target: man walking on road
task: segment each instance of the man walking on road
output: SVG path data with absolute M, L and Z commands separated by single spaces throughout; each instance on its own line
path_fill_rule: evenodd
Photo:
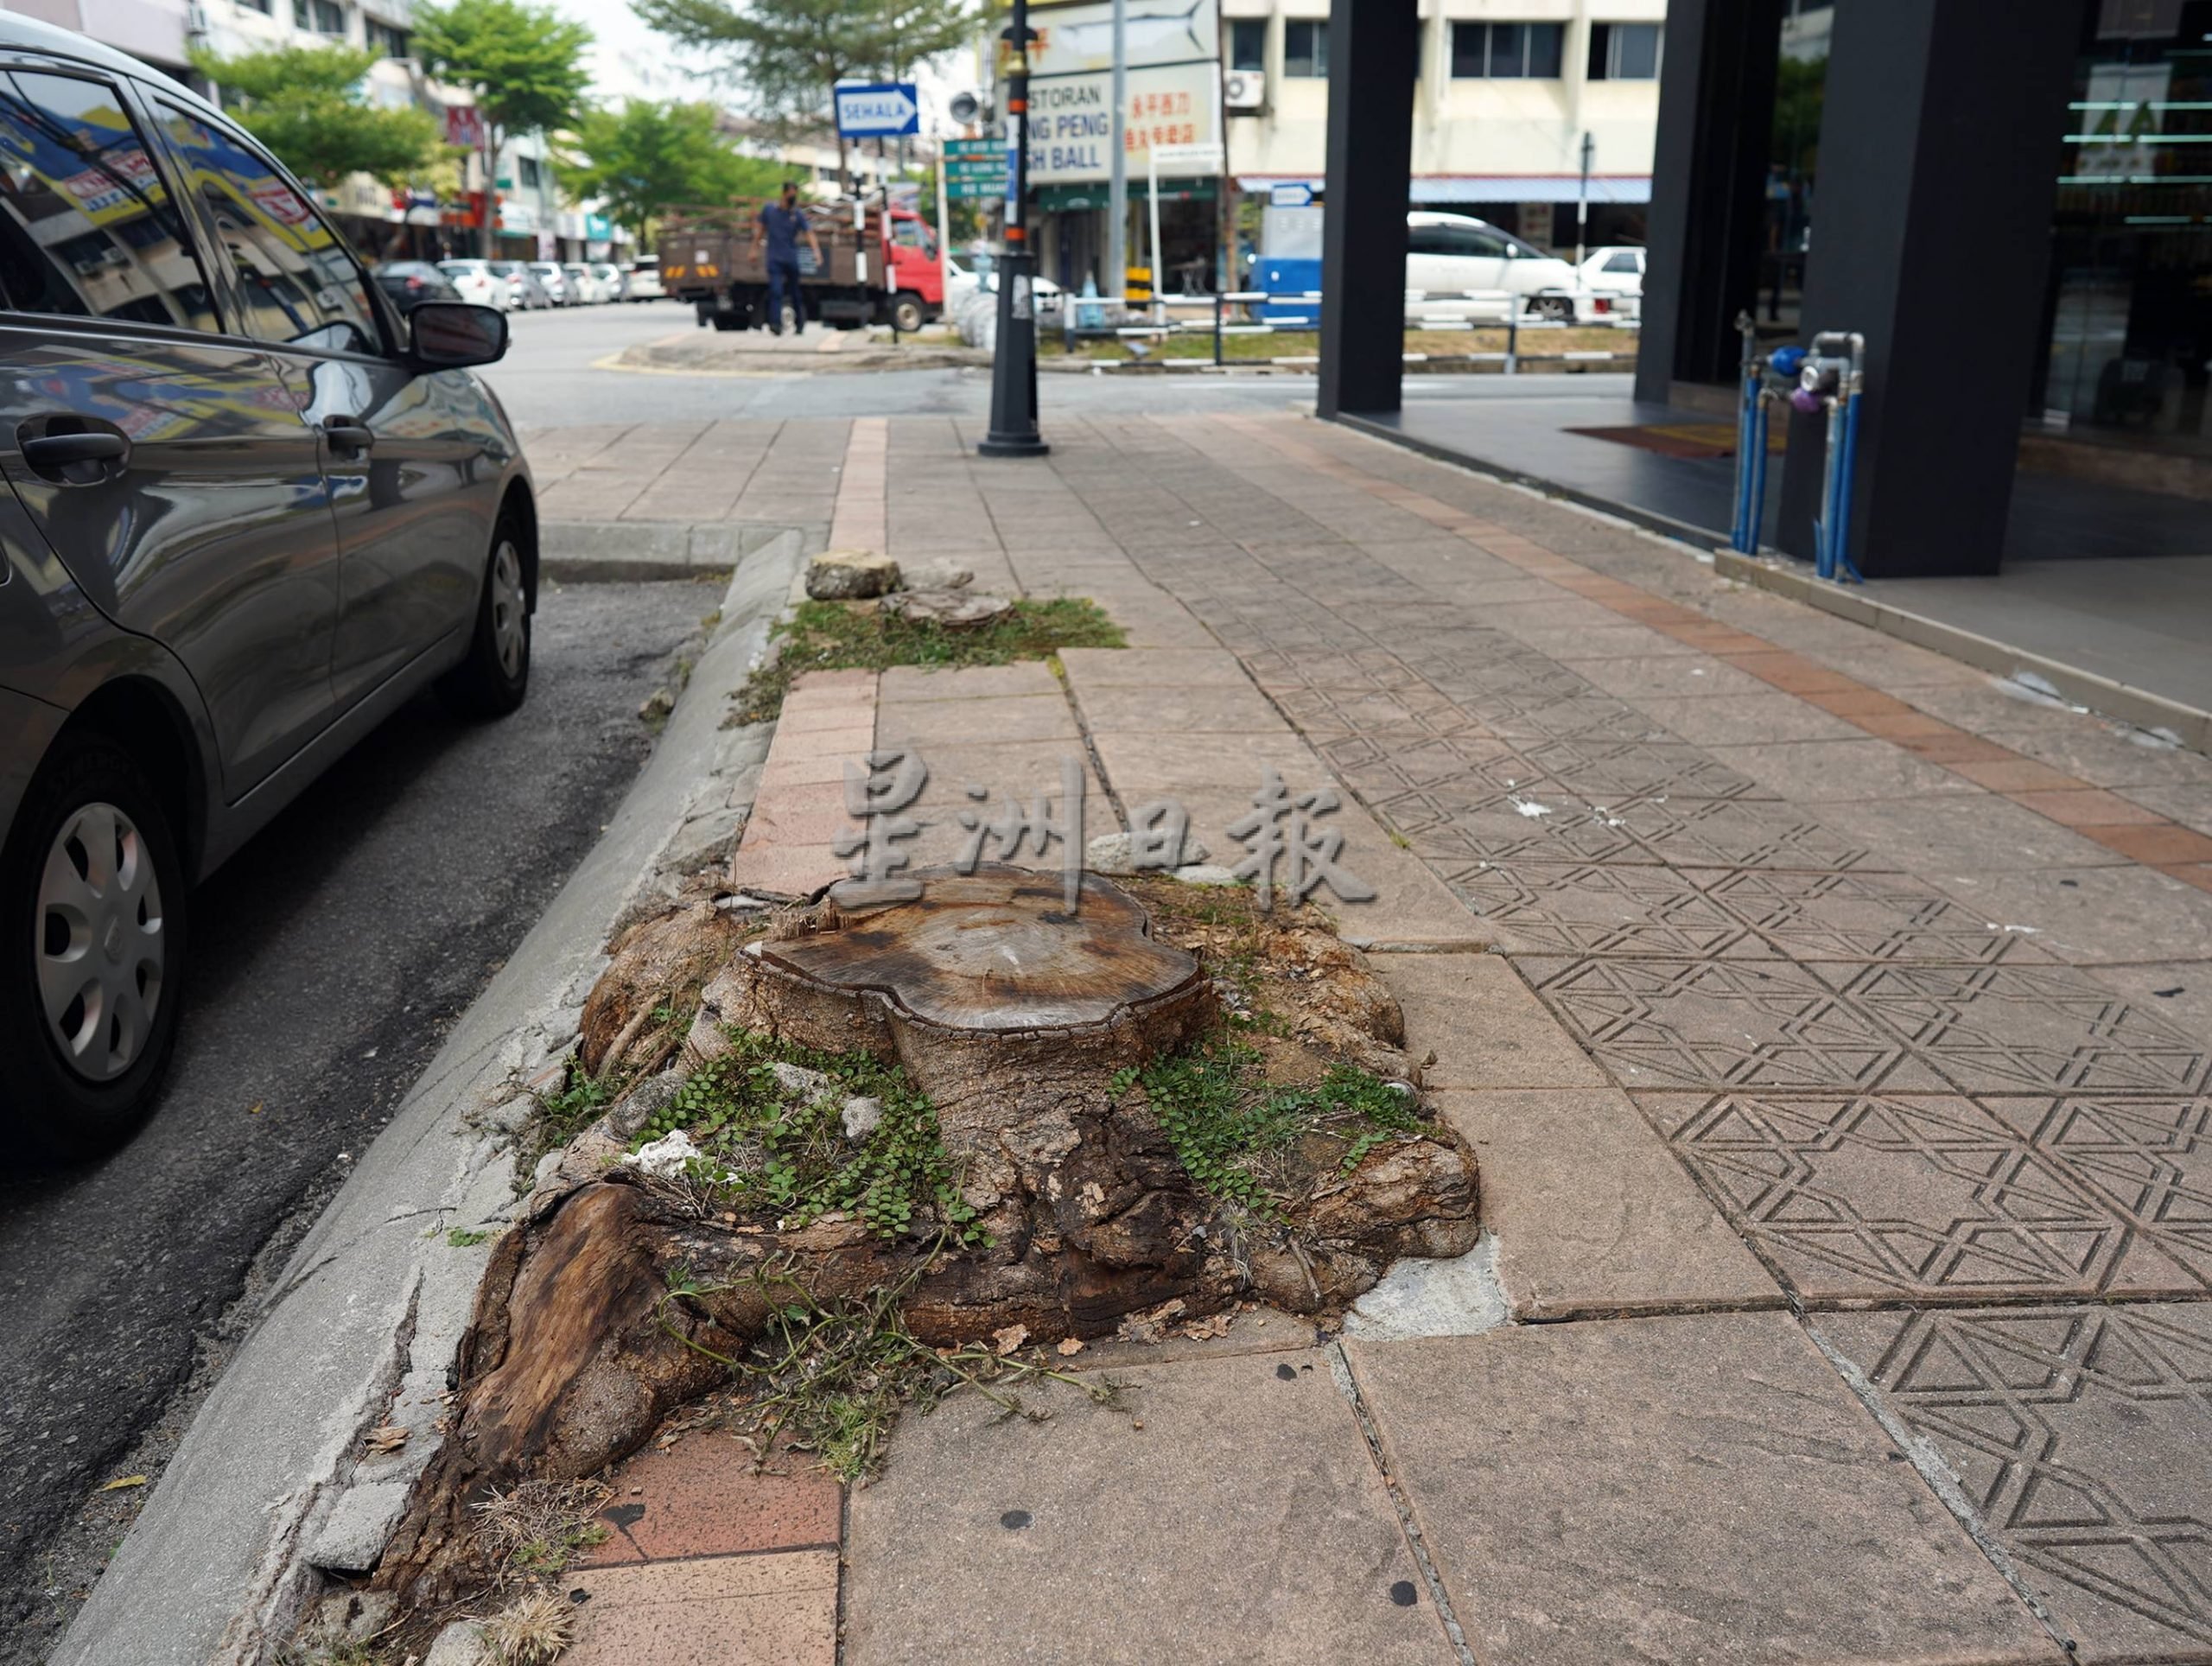
M 814 255 L 817 272 L 823 269 L 822 251 L 813 228 L 798 203 L 798 185 L 787 181 L 782 188 L 781 201 L 764 205 L 759 217 L 764 237 L 769 285 L 769 327 L 772 334 L 781 335 L 785 296 L 788 295 L 794 315 L 794 334 L 804 334 L 804 302 L 800 284 L 798 239 L 803 236 Z

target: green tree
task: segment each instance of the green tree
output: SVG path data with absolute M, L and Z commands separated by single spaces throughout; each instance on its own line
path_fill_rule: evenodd
M 709 105 L 633 100 L 619 109 L 595 109 L 584 113 L 574 125 L 573 156 L 559 164 L 561 181 L 577 197 L 604 200 L 611 219 L 636 232 L 641 246 L 651 247 L 653 221 L 673 204 L 721 204 L 738 196 L 770 194 L 776 189 L 785 172 L 774 162 L 741 155 L 731 148 L 717 129 L 717 111 Z
M 301 177 L 327 189 L 359 171 L 395 186 L 421 180 L 440 161 L 440 136 L 434 118 L 418 108 L 385 109 L 367 104 L 360 84 L 377 54 L 341 46 L 272 49 L 226 58 L 196 47 L 190 50 L 191 66 L 221 89 L 224 102 L 238 121 Z
M 715 55 L 748 90 L 756 114 L 786 135 L 823 130 L 831 125 L 831 90 L 839 80 L 898 77 L 918 63 L 964 43 L 979 19 L 980 10 L 968 0 L 633 0 L 633 9 L 645 22 L 683 45 Z M 850 188 L 845 140 L 839 137 L 841 183 Z
M 594 38 L 587 27 L 561 19 L 550 7 L 524 3 L 523 0 L 451 0 L 446 4 L 417 4 L 413 14 L 412 42 L 427 74 L 473 92 L 486 124 L 486 162 L 495 159 L 511 133 L 556 130 L 567 126 L 581 111 L 590 76 L 583 58 Z M 481 235 L 484 253 L 493 252 L 493 215 L 487 211 Z

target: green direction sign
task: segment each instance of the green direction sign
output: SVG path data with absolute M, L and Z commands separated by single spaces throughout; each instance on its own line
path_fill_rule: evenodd
M 1007 182 L 1007 153 L 1005 141 L 988 139 L 946 141 L 942 155 L 948 197 L 957 200 L 986 199 L 1003 196 Z

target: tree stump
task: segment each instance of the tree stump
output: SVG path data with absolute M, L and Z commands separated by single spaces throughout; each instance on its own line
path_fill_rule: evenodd
M 1081 1143 L 1083 1120 L 1104 1113 L 1111 1077 L 1194 1040 L 1218 1017 L 1211 984 L 1193 955 L 1154 939 L 1142 906 L 1108 881 L 1087 875 L 1071 915 L 1058 875 L 987 864 L 970 875 L 928 871 L 922 899 L 860 917 L 830 915 L 824 926 L 800 938 L 750 944 L 706 989 L 692 1044 L 695 1056 L 712 1057 L 729 1026 L 827 1052 L 860 1051 L 899 1065 L 935 1103 L 945 1149 L 963 1173 L 963 1192 L 997 1235 L 1018 1224 L 1003 1216 L 1024 1197 L 1047 1196 L 1050 1173 Z
M 1201 1190 L 1132 1071 L 1210 1035 L 1223 1019 L 1213 979 L 1193 953 L 1160 938 L 1139 901 L 1105 879 L 1088 877 L 1070 913 L 1059 874 L 990 866 L 971 875 L 927 874 L 921 900 L 859 915 L 825 905 L 739 950 L 706 986 L 683 1054 L 693 1070 L 733 1051 L 745 1030 L 807 1049 L 894 1061 L 933 1104 L 945 1156 L 988 1240 L 951 1250 L 933 1224 L 888 1239 L 855 1218 L 740 1220 L 656 1186 L 634 1167 L 607 1167 L 623 1145 L 606 1123 L 585 1135 L 494 1257 L 463 1352 L 461 1425 L 430 1475 L 378 1583 L 451 1590 L 465 1497 L 522 1476 L 578 1478 L 637 1449 L 671 1409 L 717 1379 L 769 1318 L 763 1273 L 797 1280 L 818 1300 L 905 1288 L 904 1322 L 924 1343 L 961 1345 L 1019 1325 L 1037 1342 L 1109 1334 L 1125 1317 L 1176 1298 L 1195 1319 L 1250 1297 L 1309 1313 L 1342 1307 L 1370 1286 L 1392 1258 L 1464 1255 L 1478 1235 L 1476 1164 L 1466 1143 L 1443 1123 L 1399 1119 L 1387 1137 L 1301 1136 L 1296 1201 L 1257 1211 Z M 1320 930 L 1271 927 L 1253 933 L 1282 955 L 1290 1021 L 1261 1046 L 1268 1090 L 1306 1088 L 1349 1059 L 1398 1082 L 1406 1104 L 1418 1101 L 1395 1002 L 1357 954 Z

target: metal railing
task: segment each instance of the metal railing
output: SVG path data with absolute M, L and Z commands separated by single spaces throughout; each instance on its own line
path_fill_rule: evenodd
M 1300 291 L 1234 291 L 1207 295 L 1156 295 L 1137 302 L 1125 296 L 1058 296 L 1063 352 L 1072 355 L 1078 341 L 1211 335 L 1214 366 L 1227 365 L 1226 341 L 1238 336 L 1315 334 L 1319 327 L 1319 290 Z M 1523 363 L 1601 363 L 1634 359 L 1635 353 L 1568 348 L 1556 353 L 1523 353 L 1522 334 L 1579 328 L 1636 331 L 1641 317 L 1611 310 L 1623 298 L 1610 292 L 1580 291 L 1538 297 L 1505 290 L 1408 291 L 1406 328 L 1433 332 L 1505 331 L 1505 350 L 1461 353 L 1406 352 L 1406 363 L 1501 365 L 1507 374 L 1516 373 Z M 1499 308 L 1496 317 L 1420 314 L 1414 308 L 1440 302 L 1476 302 Z M 1083 324 L 1079 315 L 1087 311 L 1128 314 L 1141 308 L 1154 312 L 1154 321 Z M 1284 319 L 1249 317 L 1254 307 L 1309 307 L 1315 315 Z M 1575 315 L 1565 318 L 1534 315 L 1535 304 L 1551 298 L 1567 302 Z M 1319 354 L 1268 356 L 1243 361 L 1274 366 L 1318 364 Z M 1586 318 L 1580 314 L 1601 301 L 1608 309 Z M 1102 365 L 1151 362 L 1135 356 L 1127 360 L 1096 360 Z M 1231 309 L 1242 307 L 1249 315 L 1234 319 Z M 1197 316 L 1170 317 L 1177 308 Z

